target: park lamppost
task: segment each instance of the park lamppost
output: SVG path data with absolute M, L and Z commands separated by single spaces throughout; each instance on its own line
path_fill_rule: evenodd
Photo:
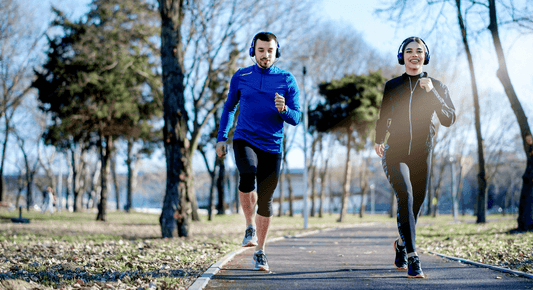
M 307 102 L 305 88 L 306 67 L 303 66 L 303 80 L 302 84 L 303 90 L 303 127 L 304 125 L 303 140 L 304 144 L 303 145 L 304 163 L 303 174 L 303 179 L 304 191 L 303 200 L 304 204 L 303 207 L 304 229 L 308 229 L 308 190 L 307 157 L 307 130 L 308 126 L 307 109 Z

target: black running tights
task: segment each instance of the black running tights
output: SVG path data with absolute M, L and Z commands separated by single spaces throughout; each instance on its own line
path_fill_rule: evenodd
M 273 194 L 277 185 L 280 173 L 282 157 L 282 153 L 272 153 L 261 150 L 242 139 L 236 139 L 232 141 L 235 155 L 236 165 L 239 171 L 239 190 L 244 193 L 252 192 L 255 188 L 255 184 L 257 181 L 257 214 L 265 217 L 269 217 L 273 215 L 272 208 Z
M 425 198 L 429 179 L 429 169 L 431 165 L 431 152 L 423 152 L 411 155 L 396 156 L 392 150 L 387 145 L 382 160 L 383 169 L 396 195 L 398 207 L 397 214 L 397 220 L 399 233 L 406 246 L 407 253 L 411 253 L 416 251 L 415 242 L 416 232 L 415 228 L 420 211 Z

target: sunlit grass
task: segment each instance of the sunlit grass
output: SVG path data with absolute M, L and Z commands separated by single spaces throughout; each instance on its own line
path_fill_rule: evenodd
M 533 232 L 518 233 L 513 231 L 517 226 L 516 216 L 508 216 L 496 215 L 490 217 L 489 222 L 480 224 L 475 224 L 475 217 L 469 218 L 461 222 L 451 220 L 441 219 L 436 220 L 430 225 L 426 226 L 422 226 L 417 229 L 417 242 L 418 246 L 429 251 L 455 257 L 471 260 L 477 262 L 494 265 L 531 273 L 533 270 Z
M 109 211 L 106 222 L 96 221 L 96 212 L 71 213 L 67 211 L 51 214 L 42 214 L 37 211 L 23 211 L 23 217 L 31 219 L 29 224 L 14 224 L 10 219 L 18 216 L 18 211 L 0 210 L 0 261 L 0 275 L 7 273 L 20 273 L 20 277 L 35 286 L 70 287 L 74 285 L 105 288 L 106 283 L 121 289 L 147 288 L 154 285 L 159 288 L 184 289 L 190 285 L 211 265 L 227 254 L 241 248 L 240 244 L 245 226 L 245 220 L 243 214 L 214 215 L 212 221 L 208 221 L 206 216 L 201 215 L 201 221 L 190 222 L 190 237 L 162 239 L 159 221 L 159 215 L 133 212 L 129 213 Z M 529 264 L 533 239 L 529 233 L 512 235 L 506 232 L 516 227 L 516 216 L 489 216 L 489 223 L 477 225 L 473 216 L 460 216 L 455 219 L 449 215 L 441 215 L 436 218 L 424 216 L 419 218 L 417 245 L 432 251 L 469 258 L 525 271 L 530 271 Z M 346 215 L 343 223 L 338 223 L 339 214 L 326 214 L 321 218 L 309 216 L 306 230 L 302 216 L 273 216 L 269 238 L 301 234 L 309 231 L 360 224 L 381 223 L 396 224 L 396 218 L 391 218 L 387 215 Z M 42 281 L 37 284 L 32 279 Z

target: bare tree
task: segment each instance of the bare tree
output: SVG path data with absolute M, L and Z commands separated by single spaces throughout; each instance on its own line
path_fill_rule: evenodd
M 116 167 L 117 157 L 116 151 L 115 149 L 111 155 L 110 164 L 110 170 L 111 176 L 113 180 L 113 184 L 115 191 L 116 206 L 116 210 L 119 211 L 120 209 L 120 189 L 118 177 L 117 172 L 117 165 Z
M 185 63 L 184 88 L 191 119 L 188 131 L 190 138 L 190 145 L 187 150 L 189 156 L 194 156 L 201 138 L 205 134 L 204 129 L 220 106 L 224 104 L 226 92 L 220 98 L 220 91 L 228 88 L 232 73 L 227 73 L 236 70 L 237 64 L 243 67 L 242 54 L 247 54 L 250 44 L 248 40 L 252 38 L 254 33 L 263 30 L 275 31 L 281 42 L 290 38 L 298 29 L 302 30 L 302 22 L 309 13 L 308 8 L 312 5 L 312 1 L 282 0 L 273 0 L 269 1 L 259 0 L 250 1 L 242 0 L 205 0 L 190 2 L 185 8 L 185 16 L 183 28 L 184 34 L 184 47 Z M 194 186 L 192 163 L 187 163 L 186 168 L 187 196 L 193 203 L 193 219 L 197 220 Z M 238 55 L 227 61 L 224 57 L 237 48 Z M 254 15 L 253 21 L 250 21 L 250 15 Z M 239 41 L 243 34 L 245 41 Z M 221 74 L 227 77 L 221 78 Z M 237 62 L 238 57 L 242 59 Z
M 373 154 L 372 150 L 367 150 L 366 152 L 364 151 L 361 152 L 361 164 L 359 168 L 359 177 L 361 192 L 361 206 L 359 212 L 359 218 L 363 218 L 366 206 L 366 201 L 367 193 L 370 187 L 369 182 L 370 171 L 368 167 L 371 159 L 370 154 Z M 367 157 L 363 155 L 368 154 Z
M 526 157 L 527 163 L 523 178 L 523 182 L 520 200 L 518 223 L 517 229 L 521 231 L 528 231 L 533 230 L 533 137 L 524 111 L 519 101 L 510 79 L 502 46 L 499 34 L 497 13 L 495 0 L 489 0 L 489 15 L 490 23 L 488 27 L 491 33 L 499 64 L 499 68 L 497 72 L 497 76 L 502 84 L 509 99 L 510 103 L 519 125 L 521 133 L 523 146 Z M 519 22 L 532 23 L 531 18 Z
M 39 167 L 39 161 L 37 156 L 31 156 L 32 146 L 34 147 L 33 150 L 34 151 L 38 150 L 35 148 L 38 143 L 33 140 L 27 138 L 21 136 L 20 132 L 15 131 L 15 135 L 20 149 L 23 157 L 24 165 L 25 180 L 26 190 L 26 208 L 28 211 L 33 204 L 33 188 L 35 175 Z M 29 149 L 27 143 L 29 143 L 30 148 Z M 25 142 L 28 140 L 31 142 Z
M 12 131 L 12 121 L 16 110 L 31 91 L 31 83 L 33 75 L 33 68 L 37 63 L 40 57 L 37 53 L 38 45 L 44 33 L 43 28 L 37 27 L 37 23 L 31 20 L 35 17 L 35 11 L 30 10 L 32 6 L 25 1 L 7 0 L 0 0 L 0 7 L 2 11 L 0 14 L 0 118 L 3 118 L 4 134 L 2 142 L 3 147 L 0 159 L 0 201 L 4 201 L 4 175 L 5 161 L 9 136 Z
M 471 82 L 474 101 L 476 135 L 478 144 L 477 153 L 478 151 L 478 191 L 477 214 L 477 223 L 486 223 L 487 185 L 485 167 L 484 147 L 481 129 L 480 115 L 479 98 L 473 60 L 468 40 L 468 34 L 461 8 L 461 0 L 456 0 L 457 13 L 458 21 L 461 32 L 462 39 L 468 62 L 470 71 Z
M 469 64 L 472 90 L 474 101 L 476 135 L 478 144 L 478 163 L 479 167 L 478 178 L 478 208 L 481 209 L 478 213 L 477 223 L 485 223 L 486 207 L 486 190 L 487 186 L 485 168 L 484 145 L 481 131 L 479 99 L 478 95 L 476 78 L 472 56 L 468 39 L 467 29 L 461 7 L 461 0 L 456 0 L 455 3 L 456 12 L 462 40 Z M 443 12 L 445 7 L 450 1 L 439 1 L 437 2 L 428 2 L 426 6 L 421 7 L 426 11 L 424 16 L 429 23 L 433 22 L 433 26 L 429 28 L 430 32 L 435 30 L 441 20 L 446 19 Z M 406 10 L 407 6 L 413 2 L 408 0 L 398 0 L 386 9 L 377 10 L 380 12 L 389 13 L 391 20 L 400 21 L 408 21 L 409 17 L 406 12 L 411 10 Z M 437 6 L 437 9 L 427 9 L 425 8 L 432 6 Z M 422 12 L 419 9 L 418 13 Z
M 334 138 L 329 138 L 329 142 L 328 149 L 324 153 L 323 147 L 323 143 L 326 141 L 322 138 L 319 151 L 322 158 L 322 167 L 319 174 L 320 178 L 320 203 L 318 215 L 320 218 L 323 217 L 324 211 L 324 206 L 326 195 L 326 183 L 328 175 L 329 163 L 333 152 L 332 148 L 333 146 Z M 331 209 L 331 202 L 330 207 Z
M 314 107 L 321 99 L 318 93 L 319 84 L 344 77 L 349 74 L 358 74 L 378 70 L 383 62 L 378 61 L 382 58 L 371 50 L 369 46 L 363 39 L 359 32 L 352 27 L 344 26 L 339 30 L 341 24 L 333 22 L 317 22 L 311 31 L 304 34 L 297 39 L 298 45 L 289 48 L 290 54 L 295 56 L 289 62 L 288 66 L 294 68 L 293 72 L 301 72 L 300 68 L 303 64 L 306 69 L 306 96 L 309 107 Z M 312 169 L 318 166 L 318 158 L 315 158 L 316 143 L 323 137 L 324 133 L 304 132 L 310 137 L 311 151 L 308 157 L 308 168 L 303 170 L 308 170 L 311 182 L 312 212 L 313 216 L 316 208 L 314 190 L 317 171 Z M 353 130 L 348 129 L 339 134 L 332 134 L 347 146 L 352 146 L 352 138 L 346 142 L 346 137 L 352 134 Z M 350 191 L 351 169 L 352 164 L 346 164 L 344 169 L 349 171 L 345 178 L 343 190 L 347 196 Z M 346 55 L 362 60 L 354 63 L 345 61 Z M 345 213 L 348 197 L 342 199 L 341 206 Z M 301 47 L 309 47 L 303 51 Z M 297 77 L 303 77 L 303 75 L 296 74 Z

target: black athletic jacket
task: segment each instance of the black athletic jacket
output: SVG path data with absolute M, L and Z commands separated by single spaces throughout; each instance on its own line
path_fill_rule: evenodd
M 448 88 L 438 80 L 431 78 L 434 88 L 431 92 L 427 92 L 420 86 L 419 81 L 421 77 L 428 77 L 426 72 L 416 76 L 410 76 L 405 73 L 403 75 L 391 80 L 386 83 L 380 112 L 380 116 L 376 123 L 376 143 L 380 144 L 384 143 L 387 131 L 390 135 L 386 142 L 389 146 L 390 153 L 404 155 L 410 155 L 414 153 L 421 153 L 420 150 L 424 150 L 426 153 L 430 151 L 433 145 L 432 141 L 438 121 L 432 116 L 436 113 L 441 124 L 447 127 L 451 126 L 455 121 L 455 109 L 449 95 Z

